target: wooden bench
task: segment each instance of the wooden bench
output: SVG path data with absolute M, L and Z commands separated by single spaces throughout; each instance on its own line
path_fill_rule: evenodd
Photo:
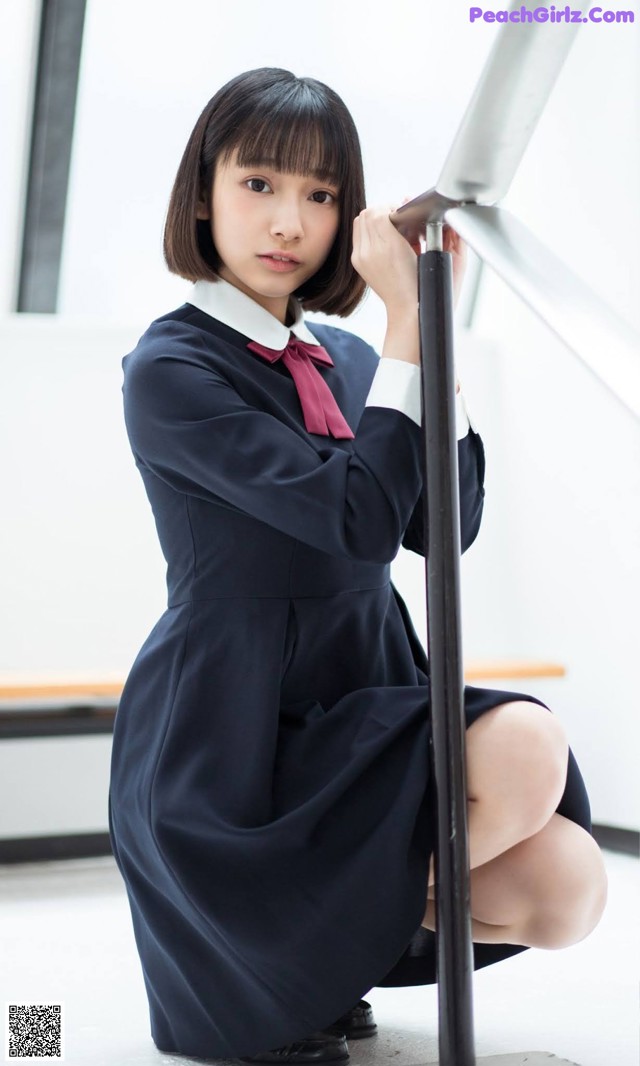
M 55 699 L 105 697 L 120 698 L 125 678 L 120 674 L 51 673 L 0 673 L 0 700 L 33 699 Z M 495 678 L 513 679 L 520 678 L 565 677 L 565 668 L 560 664 L 549 661 L 518 659 L 471 659 L 465 664 L 464 675 L 466 682 Z
M 125 678 L 119 673 L 77 673 L 66 672 L 0 672 L 0 739 L 112 733 L 115 717 Z M 566 671 L 562 665 L 548 661 L 517 659 L 467 660 L 464 673 L 465 683 L 513 679 L 563 677 Z
M 12 672 L 0 673 L 0 739 L 5 741 L 50 738 L 58 743 L 66 737 L 112 734 L 118 705 L 125 679 L 121 673 L 87 672 Z M 0 839 L 0 864 L 83 858 L 113 855 L 108 832 L 75 832 L 68 828 L 54 835 Z M 525 659 L 469 660 L 465 666 L 465 681 L 469 683 L 505 679 L 557 677 L 565 676 L 565 669 L 557 663 Z M 28 755 L 23 754 L 24 766 L 29 767 Z M 11 749 L 5 749 L 5 756 L 12 758 Z
M 115 716 L 124 681 L 122 674 L 66 673 L 0 673 L 0 739 L 112 733 Z M 110 855 L 111 851 L 108 833 L 64 835 L 55 837 L 0 840 L 0 863 Z M 467 683 L 523 679 L 558 678 L 567 675 L 564 666 L 553 661 L 522 659 L 470 659 L 465 663 L 464 678 Z M 594 836 L 600 845 L 638 856 L 638 834 L 632 831 L 594 825 Z

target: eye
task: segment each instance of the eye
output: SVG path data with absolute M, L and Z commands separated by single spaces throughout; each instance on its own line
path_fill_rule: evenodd
M 327 197 L 330 199 L 319 200 L 315 200 L 316 203 L 327 204 L 331 202 L 335 202 L 337 198 L 335 194 L 332 193 L 327 190 L 320 190 L 313 193 L 312 196 L 315 197 L 319 196 L 323 197 Z
M 269 187 L 267 182 L 263 179 L 255 178 L 248 178 L 244 183 L 249 186 L 253 183 L 257 183 L 260 185 Z M 261 189 L 251 188 L 251 191 L 261 192 L 265 190 Z

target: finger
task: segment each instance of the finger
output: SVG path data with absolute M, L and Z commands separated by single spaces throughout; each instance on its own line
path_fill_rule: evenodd
M 444 252 L 457 253 L 459 246 L 457 235 L 453 233 L 444 234 L 443 245 Z
M 366 255 L 370 247 L 370 232 L 367 219 L 367 208 L 360 213 L 358 217 L 358 225 L 357 229 L 358 237 L 358 246 L 360 253 Z
M 353 222 L 353 254 L 359 258 L 362 256 L 364 248 L 367 243 L 367 234 L 361 217 L 357 216 Z
M 452 228 L 449 224 L 445 224 L 443 232 L 444 239 L 449 245 L 460 246 L 463 242 L 459 233 Z

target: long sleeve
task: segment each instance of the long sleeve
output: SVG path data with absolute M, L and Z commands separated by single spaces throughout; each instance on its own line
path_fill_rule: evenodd
M 485 453 L 481 437 L 470 427 L 466 437 L 458 441 L 458 462 L 461 550 L 462 554 L 469 548 L 476 538 L 480 527 L 484 502 Z M 424 523 L 423 518 L 424 512 L 423 493 L 416 504 L 402 540 L 402 546 L 421 555 L 425 554 Z
M 392 407 L 403 410 L 420 426 L 422 420 L 421 374 L 419 366 L 411 362 L 398 359 L 381 357 L 366 400 L 366 405 Z M 466 436 L 470 426 L 470 421 L 462 391 L 457 391 L 455 398 L 456 439 L 461 440 Z
M 455 413 L 456 433 L 458 444 L 459 499 L 460 511 L 461 551 L 466 551 L 476 538 L 480 526 L 484 500 L 485 459 L 482 441 L 470 419 L 462 391 L 456 394 Z M 421 425 L 422 413 L 420 367 L 407 361 L 381 358 L 379 368 L 374 378 L 366 401 L 367 405 L 402 407 L 417 424 Z M 421 494 L 415 506 L 402 540 L 402 546 L 424 556 L 423 509 L 423 494 Z
M 318 447 L 274 415 L 248 404 L 218 369 L 201 360 L 197 351 L 166 354 L 166 347 L 150 357 L 130 358 L 123 385 L 125 422 L 135 459 L 176 491 L 215 503 L 229 505 L 325 552 L 371 562 L 390 562 L 396 555 L 422 486 L 420 463 L 421 430 L 414 420 L 398 408 L 370 406 L 363 410 L 350 451 L 336 446 L 330 437 Z

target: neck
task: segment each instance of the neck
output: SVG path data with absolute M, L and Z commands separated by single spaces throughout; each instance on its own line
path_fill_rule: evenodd
M 291 326 L 295 320 L 295 315 L 291 299 L 289 299 L 285 316 L 284 323 L 285 326 Z

